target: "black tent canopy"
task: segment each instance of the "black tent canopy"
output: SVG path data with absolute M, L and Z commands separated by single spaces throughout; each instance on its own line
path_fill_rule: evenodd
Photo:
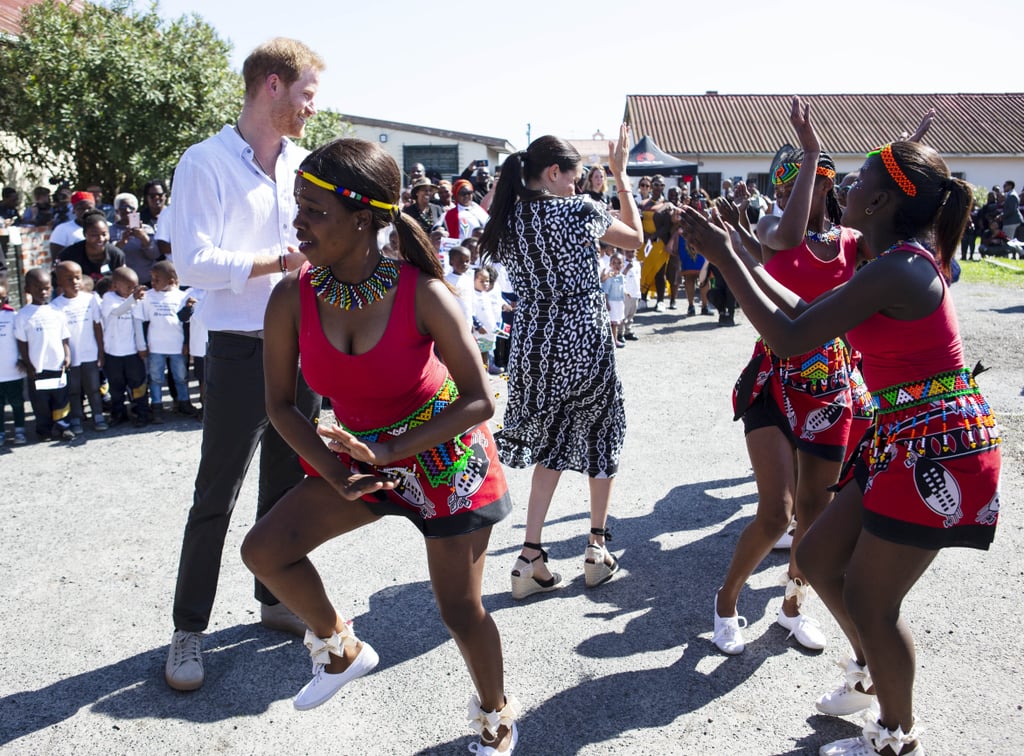
M 665 176 L 696 176 L 699 171 L 699 165 L 691 163 L 687 163 L 663 152 L 649 136 L 643 136 L 629 152 L 627 164 L 627 175 L 634 176 L 652 176 L 658 174 Z

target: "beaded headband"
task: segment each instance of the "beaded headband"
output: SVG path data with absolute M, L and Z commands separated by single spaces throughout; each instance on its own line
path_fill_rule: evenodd
M 777 168 L 772 179 L 772 183 L 776 185 L 784 184 L 793 180 L 797 177 L 801 163 L 791 162 L 782 162 Z
M 295 170 L 296 175 L 319 187 L 374 207 L 394 212 L 401 211 L 400 206 L 379 201 L 353 191 L 328 182 L 300 169 Z
M 799 172 L 801 163 L 789 162 L 783 162 L 778 166 L 772 179 L 773 184 L 778 185 L 787 183 L 795 179 Z M 818 165 L 816 168 L 815 174 L 834 180 L 836 173 L 833 169 Z
M 915 197 L 917 193 L 916 187 L 901 169 L 892 153 L 891 143 L 879 149 L 868 153 L 867 157 L 871 157 L 876 155 L 880 156 L 891 178 L 904 193 L 910 197 Z

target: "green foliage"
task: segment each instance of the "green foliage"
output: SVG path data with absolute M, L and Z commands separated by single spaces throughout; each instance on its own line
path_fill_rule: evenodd
M 355 132 L 350 123 L 346 122 L 340 113 L 329 108 L 327 109 L 319 110 L 314 118 L 307 122 L 304 137 L 297 141 L 301 146 L 310 151 L 332 140 L 343 137 L 350 136 Z
M 55 0 L 45 0 L 22 10 L 22 36 L 0 44 L 0 80 L 4 87 L 0 101 L 0 124 L 19 139 L 0 143 L 0 159 L 38 165 L 45 172 L 35 180 L 62 174 L 74 184 L 101 183 L 108 191 L 137 190 L 150 178 L 169 179 L 181 152 L 237 117 L 243 92 L 240 76 L 229 68 L 230 43 L 219 38 L 212 27 L 193 14 L 168 22 L 159 17 L 155 1 L 144 13 L 136 10 L 131 0 L 113 0 L 106 6 L 86 2 L 81 13 Z

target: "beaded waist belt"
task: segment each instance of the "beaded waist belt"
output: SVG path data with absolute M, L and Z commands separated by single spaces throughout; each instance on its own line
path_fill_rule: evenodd
M 923 380 L 895 385 L 872 392 L 873 401 L 879 414 L 889 413 L 942 399 L 949 399 L 975 393 L 977 386 L 969 368 L 960 368 L 955 370 L 935 375 Z
M 433 397 L 401 421 L 388 426 L 365 431 L 346 430 L 359 439 L 373 443 L 396 437 L 425 423 L 441 412 L 459 396 L 458 388 L 449 375 Z M 472 454 L 470 447 L 465 444 L 459 436 L 435 447 L 422 451 L 415 456 L 431 485 L 435 488 L 444 483 L 450 484 L 454 477 L 464 471 Z

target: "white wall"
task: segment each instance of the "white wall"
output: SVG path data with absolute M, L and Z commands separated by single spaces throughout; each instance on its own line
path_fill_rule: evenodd
M 490 162 L 492 173 L 498 159 L 498 152 L 489 149 L 486 145 L 471 141 L 464 141 L 419 133 L 410 131 L 396 130 L 356 123 L 352 123 L 353 136 L 362 139 L 379 143 L 396 161 L 403 171 L 409 167 L 403 165 L 403 146 L 408 145 L 420 146 L 429 145 L 458 145 L 459 172 L 473 161 L 486 159 Z M 381 133 L 387 135 L 387 142 L 380 142 Z

